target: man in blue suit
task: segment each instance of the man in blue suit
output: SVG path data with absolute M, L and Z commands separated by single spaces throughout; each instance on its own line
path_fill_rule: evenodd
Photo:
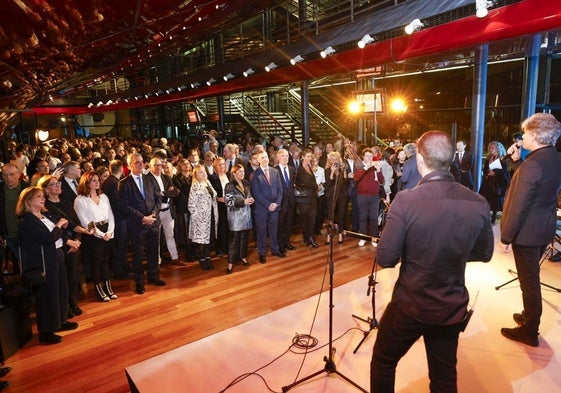
M 133 270 L 136 286 L 135 290 L 137 294 L 145 293 L 144 282 L 144 272 L 142 264 L 144 248 L 146 246 L 148 283 L 160 286 L 167 284 L 159 278 L 158 254 L 160 221 L 159 216 L 161 201 L 161 191 L 153 176 L 143 175 L 144 166 L 142 154 L 132 153 L 126 158 L 131 171 L 130 175 L 119 182 L 119 196 L 127 216 L 127 228 L 131 243 Z
M 255 202 L 255 221 L 257 236 L 257 245 L 260 263 L 266 263 L 267 234 L 269 237 L 272 255 L 281 257 L 285 257 L 285 254 L 280 252 L 278 240 L 278 226 L 280 206 L 282 201 L 283 190 L 279 173 L 277 169 L 269 166 L 269 158 L 267 152 L 263 151 L 258 156 L 260 167 L 254 171 L 251 183 L 251 188 Z

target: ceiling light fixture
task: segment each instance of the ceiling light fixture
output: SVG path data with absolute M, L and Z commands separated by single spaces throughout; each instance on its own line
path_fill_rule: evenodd
M 362 49 L 367 45 L 372 43 L 376 40 L 368 34 L 365 34 L 358 42 L 358 47 Z
M 223 76 L 224 81 L 227 81 L 234 78 L 234 75 L 232 73 L 228 73 L 228 74 Z
M 255 73 L 255 71 L 251 68 L 247 69 L 247 70 L 243 72 L 244 77 L 247 77 Z
M 420 19 L 414 19 L 414 20 L 410 22 L 407 26 L 405 26 L 404 30 L 406 34 L 411 34 L 421 29 L 424 25 L 421 21 Z
M 277 65 L 273 62 L 272 62 L 267 66 L 266 65 L 265 70 L 268 72 L 277 68 Z
M 298 63 L 303 61 L 304 59 L 301 55 L 297 55 L 297 56 L 291 59 L 290 62 L 293 66 L 294 65 Z
M 216 79 L 212 77 L 205 83 L 209 86 L 210 86 L 217 81 L 216 80 Z
M 326 58 L 326 57 L 331 55 L 335 53 L 337 51 L 332 47 L 330 46 L 324 49 L 324 50 L 320 52 L 320 54 L 322 58 Z

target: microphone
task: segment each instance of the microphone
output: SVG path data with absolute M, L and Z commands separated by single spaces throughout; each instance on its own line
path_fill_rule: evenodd
M 377 243 L 379 242 L 379 238 L 364 234 L 361 233 L 344 230 L 342 232 L 344 236 L 349 236 L 364 240 L 366 240 Z

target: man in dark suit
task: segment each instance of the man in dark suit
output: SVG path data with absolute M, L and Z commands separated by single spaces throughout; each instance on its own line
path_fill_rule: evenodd
M 450 170 L 453 174 L 456 181 L 465 186 L 471 189 L 473 186 L 473 177 L 471 171 L 473 162 L 471 153 L 466 150 L 466 145 L 465 141 L 461 140 L 456 143 L 456 152 Z
M 415 188 L 398 192 L 392 203 L 377 251 L 377 262 L 382 267 L 394 267 L 401 261 L 399 277 L 393 291 L 392 299 L 381 318 L 371 362 L 371 393 L 394 391 L 395 369 L 400 359 L 419 338 L 423 337 L 427 355 L 431 392 L 457 392 L 457 379 L 456 362 L 459 333 L 466 319 L 469 296 L 465 283 L 465 268 L 468 261 L 489 261 L 493 255 L 494 241 L 492 227 L 489 217 L 489 205 L 482 196 L 456 183 L 449 169 L 454 153 L 452 141 L 446 133 L 438 131 L 428 131 L 422 135 L 418 142 L 417 165 L 423 177 Z M 458 231 L 458 222 L 462 222 L 462 231 Z
M 108 197 L 115 221 L 114 238 L 111 247 L 111 264 L 112 272 L 115 278 L 123 278 L 125 274 L 130 272 L 130 268 L 127 259 L 128 242 L 127 227 L 127 219 L 126 212 L 121 205 L 121 201 L 119 195 L 119 182 L 123 174 L 123 164 L 121 160 L 115 159 L 110 162 L 109 167 L 111 175 L 103 182 L 102 187 L 103 193 Z
M 166 284 L 159 276 L 158 255 L 160 219 L 159 214 L 161 202 L 161 191 L 153 176 L 143 175 L 144 165 L 142 154 L 132 153 L 126 158 L 132 173 L 119 183 L 119 196 L 127 216 L 127 228 L 132 250 L 133 270 L 136 286 L 136 293 L 141 294 L 145 293 L 144 282 L 144 272 L 142 264 L 144 247 L 146 247 L 147 259 L 147 269 L 148 283 L 162 286 Z
M 294 216 L 295 212 L 296 202 L 294 194 L 294 183 L 296 175 L 295 169 L 288 165 L 289 154 L 287 150 L 280 148 L 277 153 L 277 158 L 280 164 L 275 168 L 280 172 L 283 194 L 280 210 L 279 219 L 279 231 L 278 235 L 279 247 L 281 253 L 285 253 L 286 250 L 295 250 L 295 247 L 291 244 L 290 239 Z
M 75 199 L 78 194 L 78 181 L 81 175 L 81 171 L 79 163 L 75 161 L 68 161 L 63 164 L 64 175 L 61 179 L 61 198 L 65 200 L 71 201 L 73 203 Z
M 280 252 L 278 241 L 278 225 L 280 206 L 282 201 L 283 191 L 280 176 L 277 169 L 269 166 L 269 160 L 267 152 L 263 151 L 258 156 L 260 166 L 254 173 L 251 182 L 251 188 L 255 202 L 255 211 L 254 209 L 259 259 L 260 263 L 266 263 L 267 234 L 269 237 L 271 250 L 273 255 L 285 258 L 285 254 Z
M 501 223 L 501 243 L 512 246 L 515 262 L 521 289 L 524 309 L 521 313 L 515 313 L 512 318 L 519 326 L 515 328 L 502 328 L 501 333 L 508 338 L 532 346 L 539 346 L 538 336 L 542 305 L 539 262 L 547 246 L 554 239 L 556 224 L 556 199 L 561 186 L 561 157 L 554 146 L 561 133 L 561 125 L 552 114 L 538 113 L 525 120 L 521 126 L 523 132 L 523 147 L 531 152 L 515 172 L 506 195 Z

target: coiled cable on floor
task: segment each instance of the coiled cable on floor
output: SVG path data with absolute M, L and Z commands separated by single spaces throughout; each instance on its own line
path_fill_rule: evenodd
M 318 339 L 308 334 L 300 334 L 296 333 L 292 341 L 292 346 L 296 347 L 300 349 L 310 349 L 315 347 L 318 343 Z

